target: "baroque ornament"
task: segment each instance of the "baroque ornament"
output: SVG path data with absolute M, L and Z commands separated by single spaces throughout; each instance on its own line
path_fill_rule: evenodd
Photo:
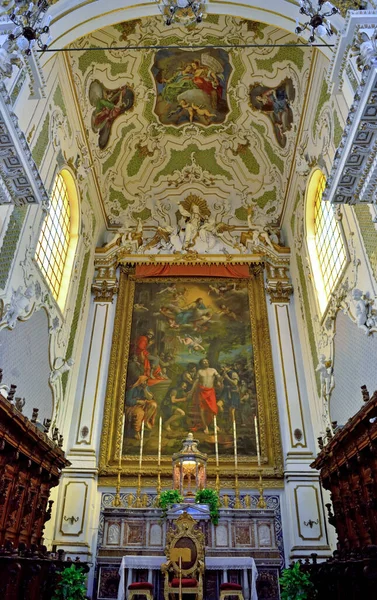
M 372 65 L 377 59 L 377 31 L 373 29 L 373 33 L 369 33 L 366 31 L 358 31 L 356 42 L 352 48 L 353 53 L 351 55 L 356 56 L 356 62 L 359 70 L 361 71 L 366 68 Z

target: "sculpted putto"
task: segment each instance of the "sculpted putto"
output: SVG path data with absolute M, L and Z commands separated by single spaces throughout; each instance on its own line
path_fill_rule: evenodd
M 352 291 L 352 297 L 355 303 L 356 315 L 356 322 L 359 328 L 363 330 L 367 336 L 370 334 L 372 329 L 377 328 L 377 311 L 374 307 L 374 300 L 370 298 L 368 291 L 364 294 L 359 288 L 354 288 Z

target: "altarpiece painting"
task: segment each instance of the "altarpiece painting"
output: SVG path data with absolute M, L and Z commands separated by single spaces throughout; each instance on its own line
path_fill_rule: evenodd
M 256 445 L 254 417 L 258 419 L 261 438 L 263 461 L 270 464 L 275 474 L 280 447 L 270 345 L 265 302 L 262 278 L 162 277 L 140 279 L 123 275 L 118 302 L 107 396 L 101 457 L 108 467 L 119 451 L 120 439 L 123 438 L 122 459 L 126 466 L 136 465 L 140 449 L 141 428 L 144 420 L 143 472 L 156 462 L 160 416 L 162 420 L 161 455 L 169 458 L 180 449 L 182 440 L 190 430 L 199 441 L 201 451 L 213 457 L 215 452 L 214 415 L 217 419 L 220 462 L 231 471 L 234 453 L 233 420 L 236 424 L 239 463 L 249 470 L 252 465 L 256 466 Z M 124 412 L 124 435 L 119 426 Z

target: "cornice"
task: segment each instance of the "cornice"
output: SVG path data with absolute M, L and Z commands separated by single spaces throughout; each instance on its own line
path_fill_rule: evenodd
M 18 124 L 18 120 L 11 107 L 11 101 L 3 82 L 0 82 L 0 178 L 1 182 L 0 191 L 0 204 L 10 203 L 19 206 L 33 204 L 40 204 L 46 211 L 49 204 L 49 199 L 37 167 L 34 161 L 26 138 Z M 6 193 L 1 193 L 4 189 Z

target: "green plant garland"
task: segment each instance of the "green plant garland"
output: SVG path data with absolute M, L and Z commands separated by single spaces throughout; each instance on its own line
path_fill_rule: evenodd
M 82 568 L 78 568 L 74 563 L 70 566 L 63 569 L 59 574 L 60 580 L 58 581 L 54 595 L 52 596 L 52 600 L 85 600 L 86 596 L 86 574 L 84 573 Z
M 218 525 L 219 515 L 219 507 L 220 503 L 218 494 L 216 491 L 209 488 L 203 488 L 205 489 L 198 490 L 195 496 L 195 502 L 201 504 L 209 504 L 210 514 L 211 520 L 214 525 Z
M 281 591 L 281 600 L 306 600 L 316 598 L 316 591 L 312 582 L 311 582 L 309 574 L 301 571 L 301 566 L 299 562 L 296 562 L 291 568 L 283 569 L 282 574 L 279 580 Z
M 168 490 L 165 490 L 161 492 L 158 505 L 162 510 L 162 518 L 166 518 L 168 509 L 175 504 L 183 502 L 184 498 L 177 489 L 172 489 Z

